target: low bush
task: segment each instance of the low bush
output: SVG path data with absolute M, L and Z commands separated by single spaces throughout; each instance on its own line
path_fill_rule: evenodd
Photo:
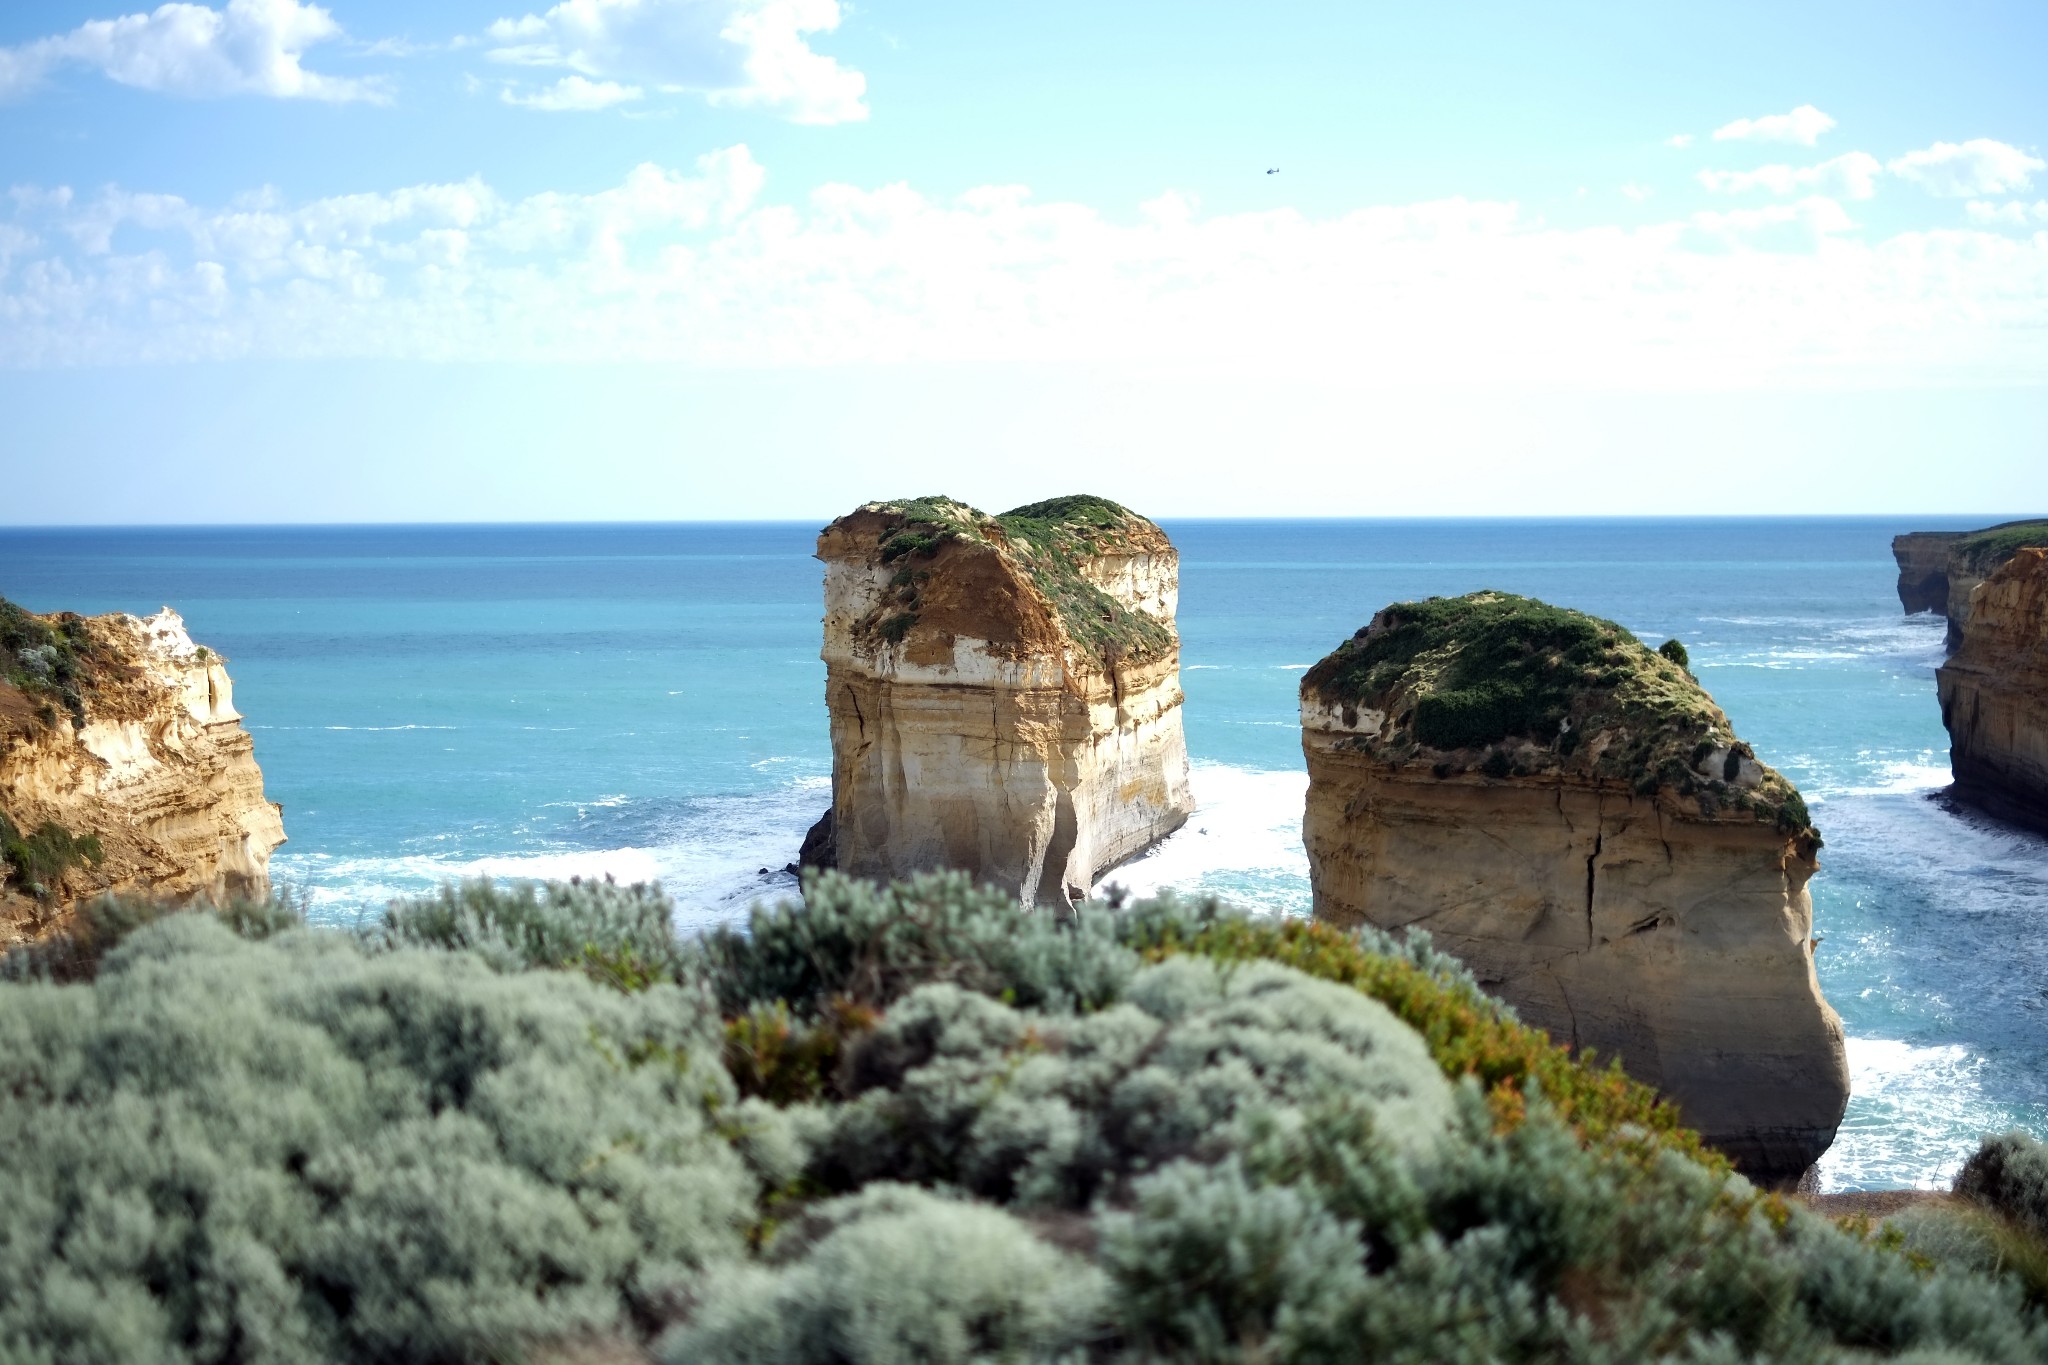
M 257 916 L 158 915 L 113 925 L 91 972 L 0 985 L 0 1356 L 35 1361 L 487 1361 L 600 1358 L 838 1365 L 987 1360 L 1770 1362 L 2004 1362 L 2048 1358 L 2032 1272 L 2007 1253 L 2039 1202 L 2040 1148 L 2000 1138 L 1965 1173 L 1978 1220 L 1877 1235 L 1836 1227 L 1736 1178 L 1639 1085 L 1552 1048 L 1423 941 L 1250 918 L 1209 902 L 1155 900 L 1052 918 L 949 875 L 879 888 L 828 874 L 807 883 L 808 906 L 756 910 L 747 929 L 671 943 L 665 902 L 654 889 L 462 887 L 396 907 L 367 934 L 323 932 Z
M 67 869 L 81 864 L 97 866 L 105 857 L 100 840 L 94 835 L 75 836 L 54 822 L 45 822 L 31 833 L 24 834 L 4 814 L 0 814 L 0 885 L 9 885 L 33 897 L 52 896 Z

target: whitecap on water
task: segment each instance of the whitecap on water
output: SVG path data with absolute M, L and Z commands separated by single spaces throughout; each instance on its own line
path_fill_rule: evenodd
M 1228 765 L 1202 763 L 1191 768 L 1191 780 L 1198 808 L 1186 825 L 1137 860 L 1112 871 L 1098 883 L 1098 891 L 1117 884 L 1142 897 L 1170 889 L 1188 895 L 1213 894 L 1249 908 L 1305 915 L 1310 907 L 1308 865 L 1300 834 L 1308 781 L 1305 771 L 1257 771 Z

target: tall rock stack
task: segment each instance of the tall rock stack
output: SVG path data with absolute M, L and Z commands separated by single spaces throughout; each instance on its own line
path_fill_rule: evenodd
M 945 497 L 867 504 L 824 529 L 817 546 L 825 571 L 824 657 L 834 761 L 832 809 L 807 841 L 803 860 L 878 879 L 934 868 L 957 868 L 1015 892 L 1025 905 L 1065 906 L 1086 893 L 1097 877 L 1179 827 L 1191 812 L 1174 616 L 1178 591 L 1178 555 L 1157 525 L 1107 500 L 1077 495 L 1038 503 L 993 517 Z
M 26 938 L 52 926 L 68 903 L 111 890 L 174 900 L 266 895 L 269 858 L 284 837 L 279 807 L 265 800 L 251 737 L 241 726 L 223 659 L 190 639 L 179 616 L 168 608 L 146 619 L 120 614 L 87 618 L 68 613 L 39 617 L 0 600 L 0 939 Z
M 2004 561 L 1973 594 L 1959 649 L 1937 672 L 1937 685 L 1944 723 L 1950 733 L 1955 795 L 1998 816 L 2048 831 L 2048 549 L 2020 548 Z
M 1317 916 L 1337 923 L 1420 928 L 1471 968 L 1483 986 L 1561 1042 L 1597 1050 L 1677 1102 L 1686 1120 L 1754 1178 L 1778 1184 L 1800 1176 L 1829 1146 L 1847 1104 L 1848 1080 L 1841 1024 L 1821 994 L 1812 959 L 1810 879 L 1820 841 L 1796 789 L 1758 760 L 1684 666 L 1682 647 L 1654 653 L 1616 624 L 1503 593 L 1391 605 L 1303 677 L 1300 706 L 1310 783 L 1304 826 Z

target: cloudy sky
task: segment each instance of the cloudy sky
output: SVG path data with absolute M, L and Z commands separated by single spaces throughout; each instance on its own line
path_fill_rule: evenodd
M 0 452 L 3 523 L 827 516 L 864 497 L 946 490 L 990 507 L 1085 487 L 1166 516 L 2048 512 L 2048 10 L 2037 4 L 1225 4 L 1038 0 L 441 0 L 226 0 L 129 10 L 102 0 L 11 0 L 0 29 Z

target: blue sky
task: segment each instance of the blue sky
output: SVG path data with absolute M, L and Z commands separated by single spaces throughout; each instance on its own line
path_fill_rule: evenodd
M 0 442 L 18 522 L 827 516 L 862 498 L 942 488 L 992 507 L 1086 486 L 1163 515 L 2048 511 L 2047 9 L 2037 5 L 1548 5 L 837 3 L 832 0 L 572 0 L 565 4 L 254 0 L 142 8 L 16 1 L 0 24 Z

